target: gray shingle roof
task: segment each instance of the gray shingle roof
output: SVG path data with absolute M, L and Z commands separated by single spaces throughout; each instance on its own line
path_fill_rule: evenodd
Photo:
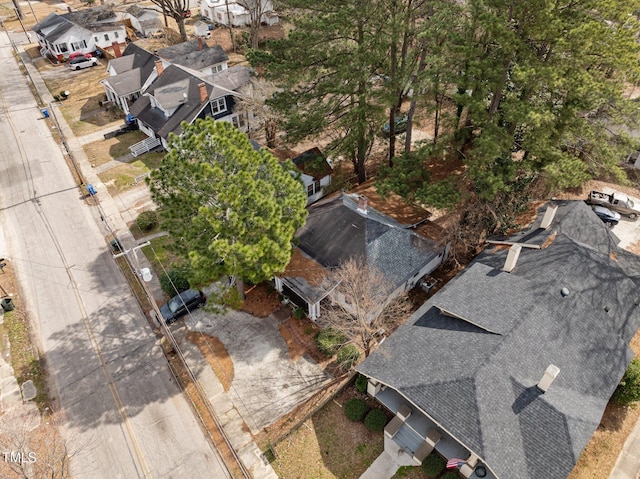
M 384 274 L 393 290 L 403 284 L 443 251 L 442 246 L 408 229 L 391 218 L 369 207 L 366 215 L 358 210 L 355 200 L 348 195 L 344 195 L 319 202 L 309 208 L 309 215 L 305 224 L 296 235 L 299 240 L 299 248 L 306 254 L 324 267 L 332 268 L 351 258 L 361 259 Z
M 101 81 L 110 85 L 117 94 L 121 96 L 140 91 L 145 82 L 153 70 L 157 57 L 148 51 L 133 43 L 129 43 L 122 57 L 117 58 L 110 60 L 109 64 L 118 74 Z
M 213 75 L 208 75 L 205 77 L 206 81 L 212 84 L 214 88 L 210 96 L 211 100 L 229 95 L 232 92 L 238 92 L 238 90 L 250 83 L 250 69 L 244 66 L 236 65 Z
M 356 369 L 399 391 L 483 460 L 499 478 L 538 479 L 566 478 L 598 425 L 605 407 L 633 355 L 627 345 L 640 325 L 637 303 L 640 298 L 636 285 L 626 274 L 626 270 L 640 271 L 640 261 L 616 248 L 616 239 L 583 202 L 561 202 L 552 227 L 545 231 L 538 230 L 542 213 L 530 228 L 516 236 L 533 243 L 549 243 L 544 249 L 523 248 L 515 268 L 510 274 L 501 270 L 508 252 L 503 248 L 489 248 L 429 300 Z M 542 394 L 536 386 L 549 364 L 559 366 L 560 373 L 546 393 Z M 440 314 L 444 304 L 461 317 Z M 566 298 L 560 292 L 563 287 L 570 291 Z
M 33 31 L 45 38 L 50 42 L 53 43 L 67 32 L 76 27 L 73 23 L 62 16 L 55 13 L 51 13 L 42 21 L 32 27 L 32 31 Z
M 131 113 L 144 123 L 150 126 L 160 137 L 165 138 L 172 132 L 178 134 L 181 130 L 180 125 L 181 121 L 192 122 L 202 110 L 204 103 L 200 102 L 200 96 L 198 84 L 203 82 L 201 78 L 195 76 L 176 65 L 169 65 L 158 78 L 157 77 L 144 94 L 130 108 Z M 152 108 L 147 94 L 158 95 L 165 108 L 178 107 L 168 119 L 159 108 Z M 213 87 L 205 82 L 208 94 Z
M 158 50 L 158 56 L 174 63 L 191 69 L 198 70 L 224 62 L 228 60 L 228 56 L 220 46 L 208 47 L 207 43 L 202 40 L 202 50 L 199 50 L 199 45 L 197 39 L 192 41 L 184 42 Z

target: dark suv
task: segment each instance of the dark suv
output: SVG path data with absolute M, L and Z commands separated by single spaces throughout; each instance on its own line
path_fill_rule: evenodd
M 96 66 L 98 62 L 97 58 L 93 57 L 88 58 L 85 56 L 76 57 L 69 61 L 69 65 L 72 70 L 77 70 L 91 67 Z
M 200 291 L 193 289 L 189 289 L 172 298 L 164 305 L 160 307 L 160 311 L 165 322 L 168 325 L 173 323 L 188 312 L 201 307 L 206 302 L 206 298 L 202 291 Z

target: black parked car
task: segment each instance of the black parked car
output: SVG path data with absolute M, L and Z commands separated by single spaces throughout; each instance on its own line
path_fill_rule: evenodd
M 621 217 L 619 213 L 602 206 L 597 206 L 593 205 L 592 208 L 595 214 L 604 222 L 610 227 L 612 227 L 618 223 Z
M 198 308 L 205 304 L 206 298 L 202 291 L 200 291 L 193 289 L 189 289 L 172 298 L 164 305 L 160 307 L 160 311 L 166 324 L 171 324 L 188 312 Z

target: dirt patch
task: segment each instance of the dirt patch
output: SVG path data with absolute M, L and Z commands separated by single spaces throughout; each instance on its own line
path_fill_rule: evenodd
M 629 434 L 633 429 L 640 416 L 640 408 L 624 407 L 610 403 L 605 410 L 601 423 L 584 450 L 579 459 L 577 464 L 567 479 L 580 479 L 607 478 L 615 464 Z
M 314 340 L 316 334 L 320 331 L 319 327 L 307 319 L 300 320 L 290 317 L 279 325 L 279 331 L 281 335 L 286 342 L 291 360 L 295 361 L 305 355 L 309 356 L 317 363 L 322 366 L 326 366 L 330 360 L 318 350 Z
M 189 400 L 191 404 L 207 433 L 221 457 L 224 463 L 229 469 L 232 477 L 241 477 L 242 471 L 237 463 L 236 458 L 229 445 L 223 436 L 221 431 L 206 405 L 203 398 L 199 395 L 196 388 L 190 379 L 182 363 L 174 352 L 166 354 L 173 372 L 186 396 Z
M 233 362 L 223 344 L 218 338 L 197 332 L 188 332 L 185 338 L 196 345 L 209 364 L 220 381 L 225 392 L 228 392 L 234 377 L 234 367 Z
M 241 310 L 257 317 L 263 318 L 268 316 L 278 309 L 281 305 L 277 291 L 267 283 L 261 283 L 248 289 L 245 293 L 246 297 L 242 305 Z

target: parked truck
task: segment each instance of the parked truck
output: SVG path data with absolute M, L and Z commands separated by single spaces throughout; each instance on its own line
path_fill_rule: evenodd
M 592 190 L 586 202 L 591 205 L 598 205 L 603 206 L 611 210 L 627 216 L 632 219 L 636 219 L 640 214 L 640 205 L 636 205 L 625 193 L 615 192 L 611 194 Z

